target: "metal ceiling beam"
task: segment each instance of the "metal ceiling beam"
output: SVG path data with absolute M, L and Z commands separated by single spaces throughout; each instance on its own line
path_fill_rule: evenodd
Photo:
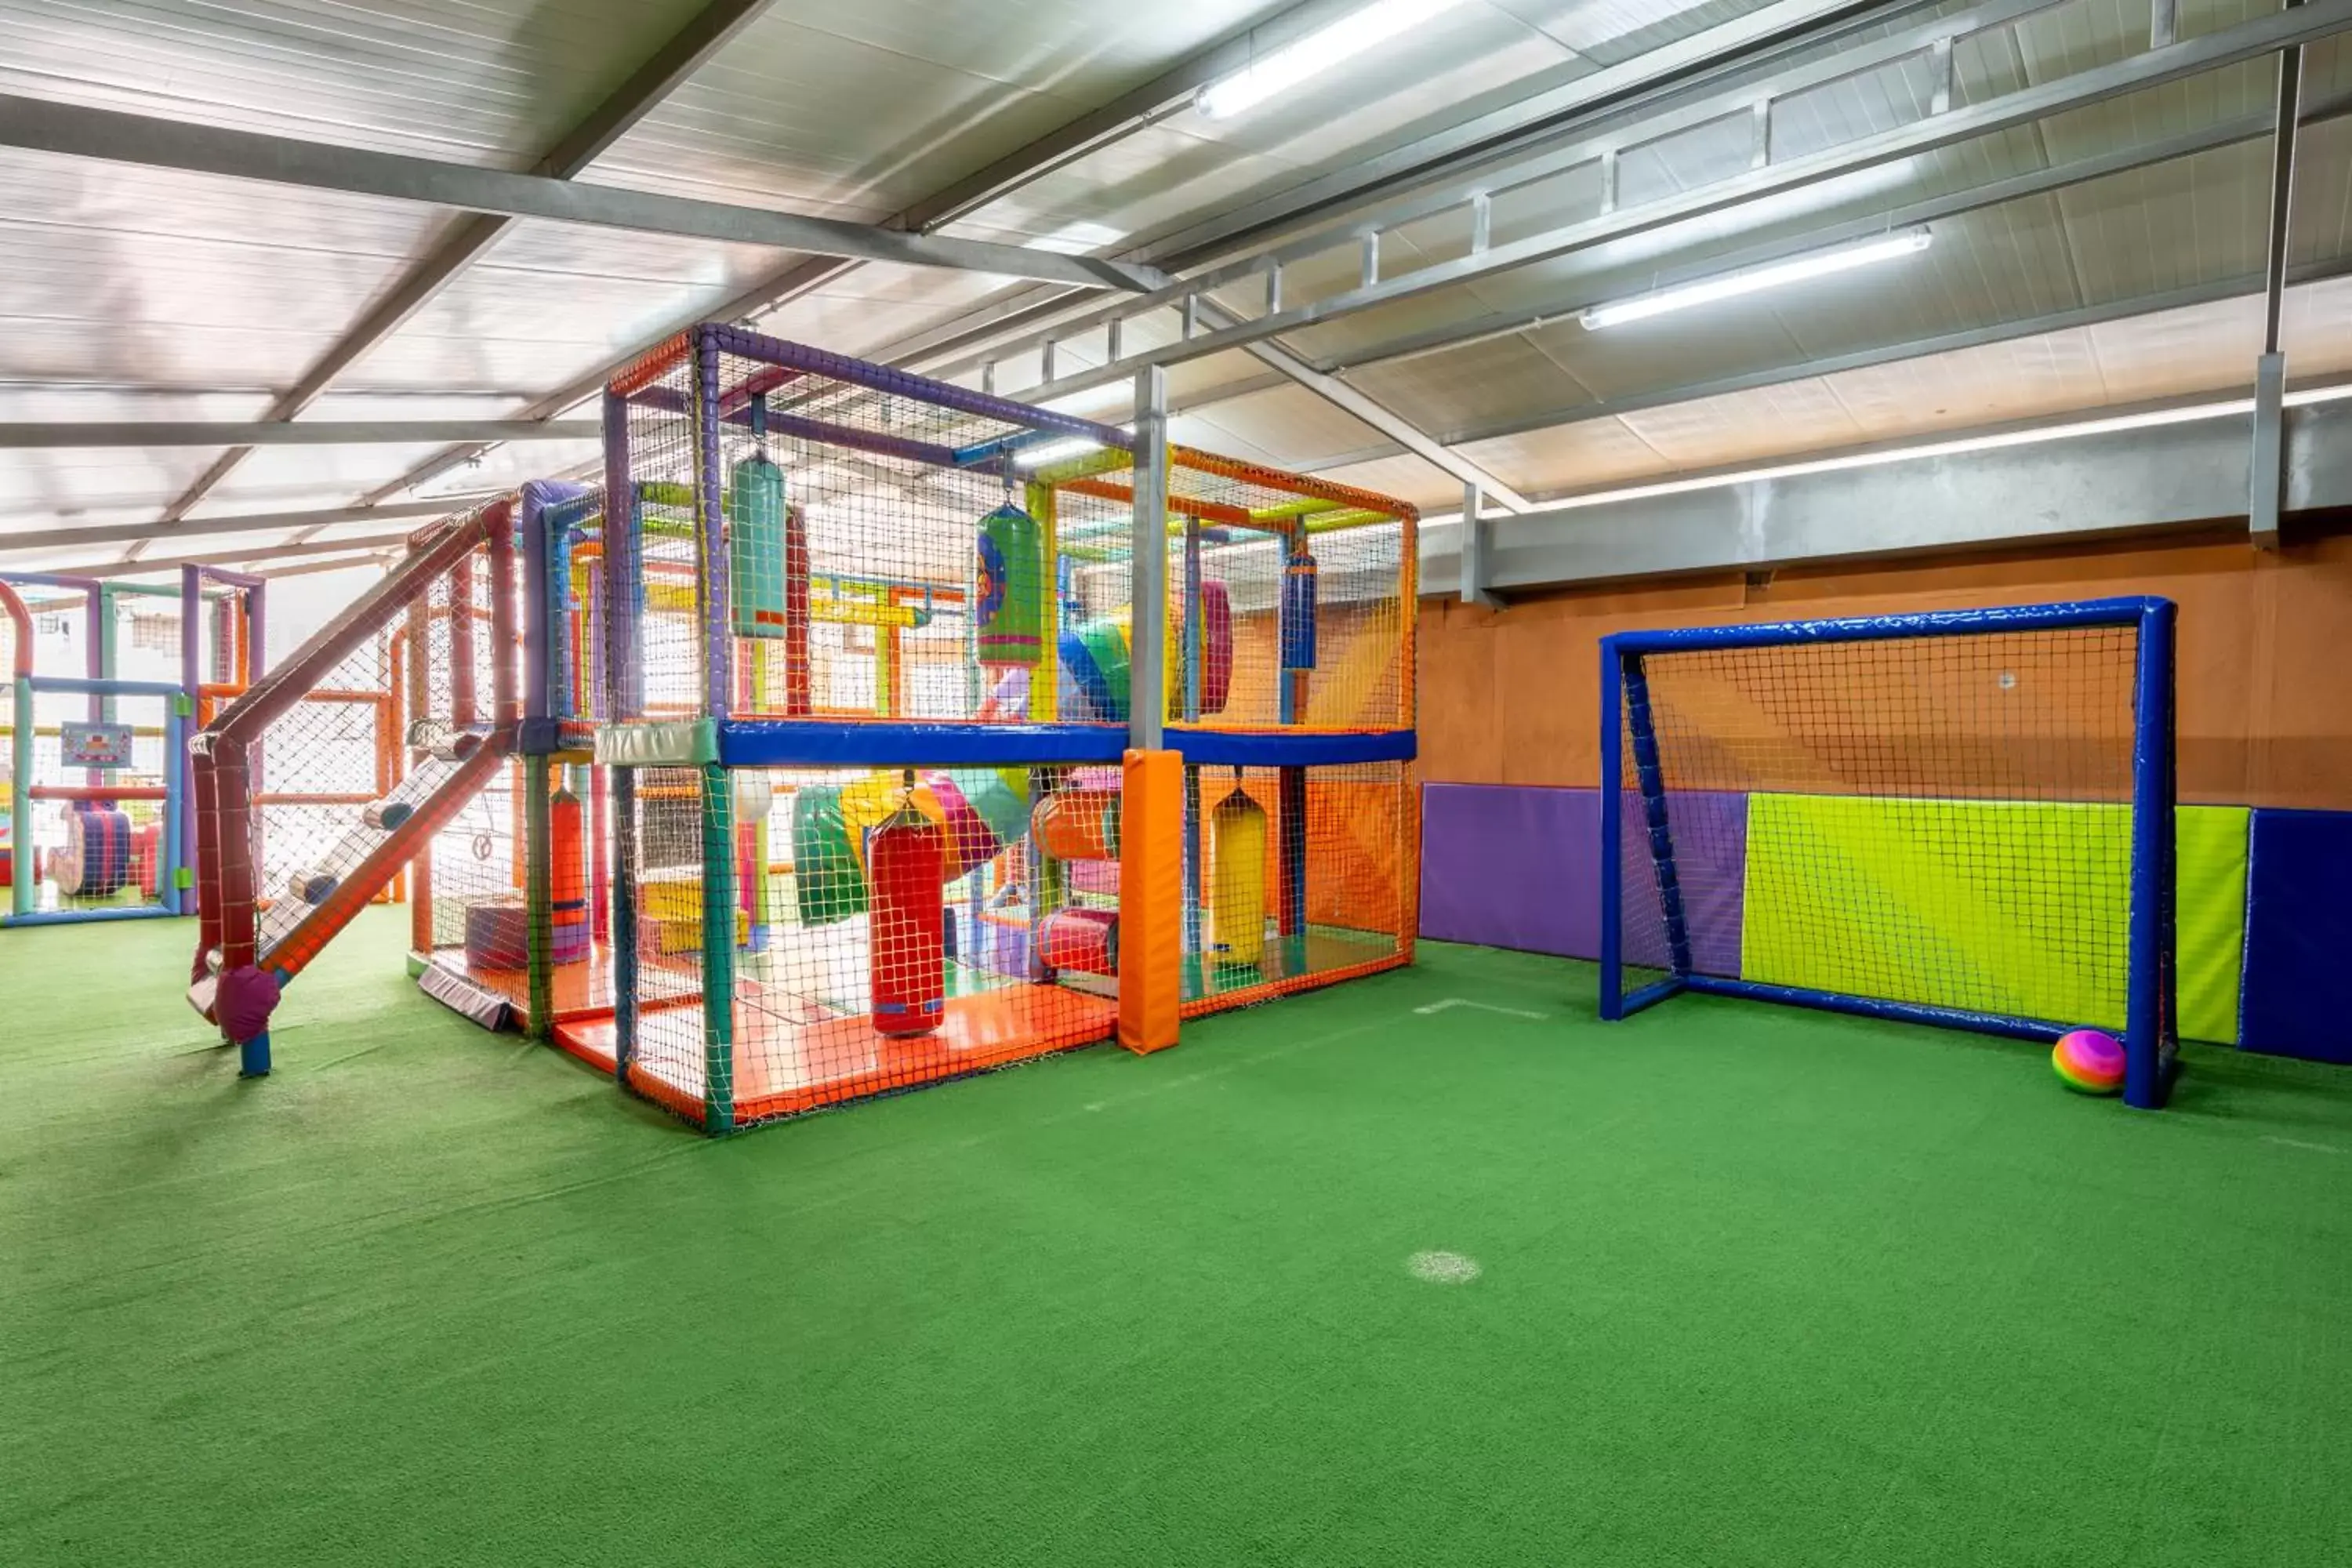
M 892 226 L 926 233 L 987 205 L 1091 153 L 1186 107 L 1200 89 L 1244 68 L 1256 58 L 1293 38 L 1360 9 L 1364 0 L 1306 0 L 1209 46 L 1103 106 L 1081 115 L 908 207 L 892 220 Z
M 1833 247 L 1896 229 L 1913 227 L 2269 136 L 2274 128 L 2271 115 L 2254 115 L 1998 180 L 1754 246 L 1715 253 L 1659 273 L 1654 286 L 1661 289 Z M 1325 373 L 1342 376 L 1361 369 L 1433 354 L 1564 322 L 1602 300 L 1588 290 L 1531 310 L 1505 311 L 1417 331 L 1308 363 Z M 2309 103 L 2301 119 L 2306 127 L 2352 112 L 2352 91 Z
M 1630 578 L 1780 567 L 1807 563 L 2053 544 L 2196 528 L 2243 518 L 2250 416 L 2233 411 L 2198 420 L 1810 473 L 1791 474 L 1536 513 L 1491 525 L 1489 582 L 1497 588 L 1520 591 Z M 2286 423 L 2288 511 L 2352 506 L 2352 399 L 2289 409 Z M 1458 523 L 1425 526 L 1420 592 L 1446 596 L 1459 592 Z
M 491 491 L 390 504 L 201 518 L 189 521 L 180 531 L 191 537 L 318 528 L 343 522 L 441 517 L 455 514 L 504 492 Z M 160 530 L 152 523 L 11 531 L 0 524 L 0 554 L 136 542 L 154 538 Z
M 2261 290 L 2258 275 L 2239 275 L 2152 294 L 2136 296 L 1893 343 L 1814 360 L 1648 391 L 1586 404 L 1537 410 L 1443 433 L 1441 440 L 1466 446 L 1499 438 L 1860 369 L 1956 352 L 2247 296 Z M 2352 275 L 2352 257 L 2305 264 L 2289 270 L 2288 282 L 2299 285 Z
M 772 0 L 712 0 L 532 166 L 531 174 L 560 181 L 572 179 L 772 4 Z M 419 259 L 346 330 L 295 384 L 273 400 L 266 418 L 289 422 L 311 405 L 341 374 L 387 339 L 502 236 L 511 219 L 470 213 L 452 225 L 429 254 Z M 163 521 L 175 524 L 240 463 L 250 449 L 242 446 L 226 451 L 163 510 Z
M 537 422 L 523 420 L 450 419 L 446 420 L 264 422 L 213 421 L 37 422 L 0 423 L 0 449 L 120 448 L 286 445 L 317 446 L 385 445 L 459 441 L 600 440 L 602 426 L 593 421 Z
M 344 553 L 362 553 L 404 548 L 408 539 L 406 533 L 390 533 L 352 539 L 297 543 L 196 554 L 161 556 L 150 560 L 109 562 L 91 565 L 72 565 L 64 569 L 76 575 L 104 579 L 137 575 L 171 570 L 184 564 L 234 566 L 255 563 Z
M 1141 276 L 1127 264 L 1020 246 L 917 235 L 864 224 L 384 153 L 44 100 L 0 96 L 0 146 L 418 203 L 516 219 L 528 218 L 1002 276 L 1099 289 L 1137 289 Z
M 1688 90 L 1735 72 L 1744 76 L 1801 49 L 1808 52 L 1911 13 L 1930 9 L 1935 0 L 1905 0 L 1872 5 L 1845 0 L 1782 0 L 1543 92 L 1519 97 L 1389 151 L 1350 162 L 1340 169 L 1163 236 L 1150 247 L 1148 258 L 1171 266 L 1194 266 L 1202 254 L 1380 192 L 1399 190 L 1469 165 L 1516 157 L 1570 125 Z
M 1450 168 L 1443 184 L 1430 178 L 1398 182 L 1389 193 L 1304 236 L 1240 256 L 1230 243 L 1170 253 L 1155 247 L 1139 255 L 1187 274 L 1180 286 L 1142 303 L 1100 308 L 1097 302 L 1066 294 L 1054 303 L 1054 319 L 1035 323 L 1027 335 L 991 353 L 969 354 L 933 374 L 968 370 L 983 359 L 1025 353 L 1045 334 L 1068 340 L 1142 308 L 1178 304 L 1184 295 L 1262 279 L 1286 264 L 1325 255 L 1358 243 L 1367 235 L 1451 213 L 1468 219 L 1464 208 L 1507 197 L 1509 193 L 1569 169 L 1737 113 L 1753 115 L 1757 106 L 1923 53 L 1937 43 L 2004 26 L 2060 4 L 2064 0 L 1983 0 L 1983 4 L 1830 54 L 1822 46 L 1859 25 L 1852 20 L 1809 34 L 1804 63 L 1778 67 L 1773 57 L 1717 63 L 1697 79 L 1677 79 L 1630 96 L 1512 143 L 1508 161 L 1497 154 Z M 1866 9 L 1867 19 L 1881 23 L 1922 7 L 1907 1 Z M 1645 54 L 1616 72 L 1645 66 L 1654 58 Z
M 1440 469 L 1467 486 L 1477 487 L 1501 509 L 1515 514 L 1530 510 L 1532 504 L 1499 477 L 1437 440 L 1358 388 L 1318 370 L 1277 344 L 1269 342 L 1250 344 L 1249 353 L 1291 381 L 1398 444 L 1400 449 Z M 1223 312 L 1204 311 L 1204 320 L 1223 319 Z
M 1360 0 L 1305 0 L 1265 23 L 1208 47 L 1101 108 L 1088 112 L 893 216 L 884 226 L 924 233 L 957 220 L 1186 101 L 1196 89 L 1239 68 L 1267 45 L 1268 37 L 1302 33 L 1354 8 Z M 838 279 L 859 265 L 855 260 L 814 256 L 786 268 L 715 310 L 699 311 L 693 319 L 739 321 L 759 317 Z M 1260 359 L 1406 447 L 1434 449 L 1434 444 L 1391 412 L 1304 365 L 1286 351 L 1271 344 Z M 593 397 L 617 370 L 637 357 L 634 353 L 532 402 L 517 417 L 551 418 Z M 449 471 L 484 449 L 472 443 L 439 455 L 369 494 L 369 500 L 389 497 Z M 1139 266 L 1132 270 L 1139 284 L 1156 288 L 1170 281 L 1164 274 Z M 1484 477 L 1499 502 L 1517 494 L 1490 475 Z
M 1958 107 L 1805 157 L 1772 163 L 1688 191 L 1469 253 L 1297 306 L 1270 311 L 1234 327 L 1188 336 L 1028 390 L 1024 396 L 1041 402 L 1111 384 L 1146 364 L 1171 364 L 1246 345 L 1353 312 L 1391 303 L 1791 192 L 1826 180 L 2014 127 L 2323 37 L 2352 26 L 2352 0 L 2314 0 L 2299 9 L 2267 16 L 1973 104 Z M 1179 308 L 1232 268 L 1118 307 L 1123 316 L 1158 308 Z M 1320 237 L 1312 237 L 1260 259 L 1321 253 Z
M 2283 398 L 2287 368 L 2280 334 L 2288 266 L 2290 226 L 2304 60 L 2301 47 L 2282 50 L 2277 65 L 2276 106 L 2264 282 L 2264 340 L 2256 365 L 2256 404 L 2251 450 L 2249 532 L 2257 549 L 2276 549 L 2285 479 Z M 2290 7 L 2303 0 L 2285 0 Z

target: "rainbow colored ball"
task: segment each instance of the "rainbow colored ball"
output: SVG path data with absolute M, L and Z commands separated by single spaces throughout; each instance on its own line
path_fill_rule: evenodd
M 2120 1091 L 2126 1073 L 2126 1057 L 2123 1046 L 2114 1037 L 2095 1029 L 2078 1028 L 2060 1037 L 2053 1048 L 2052 1061 L 2057 1076 L 2070 1089 L 2085 1094 L 2110 1095 Z

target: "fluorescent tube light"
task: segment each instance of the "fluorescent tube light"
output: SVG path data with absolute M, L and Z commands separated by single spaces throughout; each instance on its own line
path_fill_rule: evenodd
M 1931 230 L 1920 228 L 1853 246 L 1822 252 L 1760 268 L 1726 275 L 1640 297 L 1588 308 L 1580 316 L 1588 331 L 1645 319 L 1670 311 L 1725 300 L 1906 257 L 1926 249 L 1932 241 Z
M 1275 51 L 1237 72 L 1202 88 L 1196 97 L 1196 108 L 1208 119 L 1224 119 L 1237 115 L 1284 91 L 1454 7 L 1460 0 L 1378 0 L 1373 4 Z
M 1014 453 L 1013 462 L 1015 468 L 1022 471 L 1029 471 L 1060 463 L 1102 450 L 1102 444 L 1091 440 L 1073 437 L 1023 448 Z

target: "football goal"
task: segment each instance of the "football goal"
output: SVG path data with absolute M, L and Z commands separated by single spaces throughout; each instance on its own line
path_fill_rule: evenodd
M 2043 1039 L 2085 1026 L 2117 1035 L 2126 1048 L 2126 1101 L 2147 1109 L 2165 1102 L 2177 1055 L 2173 994 L 2173 604 L 2138 597 L 2041 605 L 1616 634 L 1601 647 L 1601 1016 L 1612 1020 L 1687 990 Z

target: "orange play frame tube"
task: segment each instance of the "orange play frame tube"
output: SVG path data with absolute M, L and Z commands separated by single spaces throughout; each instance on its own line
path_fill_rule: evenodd
M 1118 1041 L 1127 1048 L 1141 1055 L 1178 1043 L 1181 1001 L 1183 896 L 1182 851 L 1183 768 L 1179 752 L 1128 750 L 1123 760 L 1119 898 Z

